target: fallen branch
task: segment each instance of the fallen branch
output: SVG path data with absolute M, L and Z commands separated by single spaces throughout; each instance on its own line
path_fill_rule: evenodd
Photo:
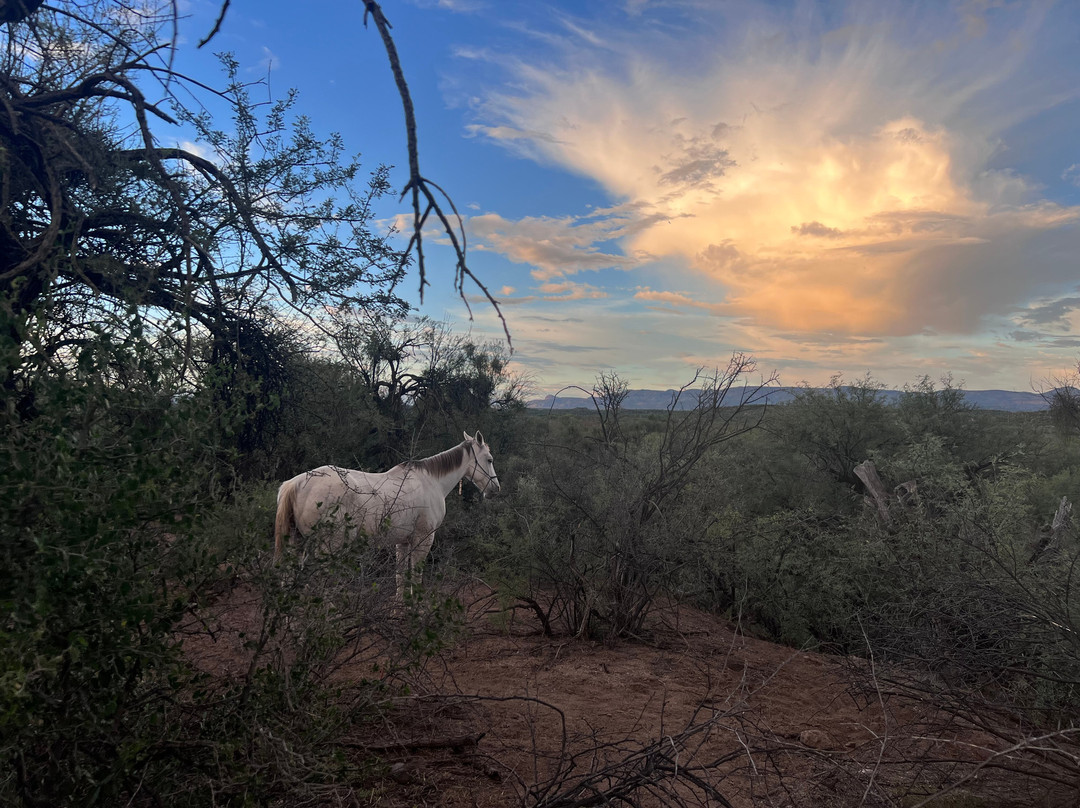
M 378 743 L 343 743 L 347 748 L 361 749 L 371 752 L 386 752 L 396 750 L 410 750 L 448 748 L 458 751 L 466 747 L 476 746 L 486 733 L 481 732 L 449 736 L 438 738 L 425 738 L 402 740 L 394 740 Z
M 853 471 L 866 488 L 875 505 L 882 520 L 886 524 L 891 524 L 892 519 L 889 510 L 889 496 L 880 478 L 872 461 L 868 460 L 854 467 Z

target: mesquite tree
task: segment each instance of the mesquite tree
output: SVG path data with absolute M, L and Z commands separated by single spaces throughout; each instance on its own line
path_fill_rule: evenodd
M 337 136 L 322 137 L 295 110 L 293 93 L 270 105 L 256 105 L 227 57 L 221 90 L 193 82 L 175 70 L 178 4 L 98 0 L 42 4 L 33 0 L 0 1 L 0 468 L 0 671 L 0 803 L 38 805 L 267 803 L 323 800 L 285 797 L 289 784 L 334 782 L 326 733 L 333 711 L 309 665 L 254 658 L 236 693 L 188 665 L 178 633 L 184 625 L 204 625 L 200 609 L 240 566 L 259 570 L 260 515 L 215 522 L 212 509 L 238 508 L 238 467 L 249 470 L 287 380 L 299 324 L 324 327 L 326 308 L 349 306 L 401 315 L 405 308 L 395 292 L 410 259 L 374 227 L 373 202 L 390 189 L 385 167 L 365 173 Z M 278 614 L 295 610 L 294 595 L 268 576 L 264 588 L 281 595 Z M 395 78 L 402 76 L 377 4 L 366 3 L 393 60 Z M 199 150 L 169 145 L 181 136 L 195 132 Z M 414 158 L 409 188 L 426 189 Z M 205 110 L 228 108 L 227 124 Z M 465 272 L 462 244 L 456 278 Z

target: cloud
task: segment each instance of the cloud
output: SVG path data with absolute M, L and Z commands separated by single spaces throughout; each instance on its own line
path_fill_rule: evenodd
M 1035 342 L 1042 339 L 1042 334 L 1035 331 L 1017 329 L 1009 333 L 1009 337 L 1015 341 L 1020 342 Z
M 717 146 L 715 134 L 709 137 L 696 136 L 687 138 L 677 132 L 674 138 L 675 151 L 673 155 L 667 155 L 665 167 L 658 166 L 653 168 L 659 175 L 660 185 L 681 187 L 714 187 L 711 181 L 723 177 L 728 169 L 737 165 L 729 155 L 728 150 Z M 678 119 L 673 125 L 681 123 L 684 119 Z
M 836 228 L 829 227 L 817 221 L 805 222 L 797 227 L 793 225 L 791 228 L 791 232 L 799 235 L 829 238 L 837 238 L 843 235 L 842 231 Z
M 201 158 L 215 163 L 219 162 L 219 156 L 217 152 L 207 145 L 185 139 L 177 141 L 177 147 Z
M 485 126 L 477 124 L 471 124 L 466 127 L 466 131 L 469 136 L 483 136 L 495 140 L 512 141 L 516 140 L 527 141 L 542 141 L 555 142 L 553 137 L 543 132 L 537 131 L 527 131 L 508 126 Z
M 562 281 L 557 283 L 549 282 L 542 284 L 537 288 L 545 300 L 562 301 L 603 298 L 608 296 L 607 292 L 592 285 L 567 281 Z
M 509 305 L 513 306 L 532 303 L 539 301 L 566 302 L 582 300 L 594 300 L 608 297 L 608 293 L 604 290 L 590 284 L 567 281 L 558 282 L 544 282 L 535 287 L 537 294 L 513 296 L 514 287 L 504 286 L 499 292 L 497 298 L 500 306 Z M 479 295 L 470 296 L 470 302 L 483 304 L 488 302 L 486 297 Z
M 269 73 L 273 70 L 280 70 L 282 66 L 282 61 L 268 46 L 261 46 L 261 58 L 253 65 L 246 70 L 250 73 Z
M 1020 314 L 1019 321 L 1026 324 L 1065 327 L 1069 327 L 1068 316 L 1080 308 L 1080 297 L 1071 296 L 1047 302 L 1034 304 Z
M 696 308 L 723 314 L 725 306 L 697 300 L 686 294 L 680 292 L 662 291 L 654 290 L 648 287 L 639 287 L 634 294 L 635 299 L 668 304 L 677 308 L 682 307 Z
M 628 269 L 639 264 L 641 259 L 616 252 L 607 252 L 598 248 L 595 244 L 625 236 L 635 225 L 623 214 L 594 214 L 584 217 L 526 217 L 514 222 L 492 212 L 470 217 L 467 222 L 468 231 L 475 249 L 500 253 L 516 263 L 532 266 L 531 275 L 539 281 L 545 282 L 583 271 L 610 268 Z
M 1076 64 L 1055 68 L 1051 57 L 1059 35 L 1043 5 L 1006 6 L 990 14 L 977 6 L 947 7 L 930 2 L 907 14 L 905 4 L 809 4 L 794 15 L 759 4 L 731 4 L 725 17 L 712 6 L 636 6 L 634 21 L 602 31 L 589 27 L 604 47 L 563 49 L 547 57 L 506 59 L 514 84 L 485 96 L 472 132 L 533 160 L 554 164 L 598 182 L 614 199 L 635 207 L 613 228 L 565 219 L 490 220 L 487 240 L 512 260 L 534 264 L 540 281 L 600 266 L 634 268 L 646 257 L 674 260 L 713 284 L 723 312 L 777 332 L 889 337 L 978 333 L 1035 292 L 1070 282 L 1070 267 L 1080 249 L 1080 209 L 1045 198 L 1041 185 L 1002 163 L 1001 139 L 1009 128 L 1078 95 Z M 664 293 L 648 290 L 637 297 L 679 306 L 693 305 Z
M 412 4 L 423 9 L 429 9 L 433 8 L 456 13 L 473 13 L 482 11 L 488 8 L 488 3 L 483 0 L 411 0 Z

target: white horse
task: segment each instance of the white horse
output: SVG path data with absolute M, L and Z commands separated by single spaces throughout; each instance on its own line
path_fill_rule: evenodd
M 397 593 L 403 598 L 405 575 L 426 558 L 434 542 L 435 532 L 445 518 L 447 494 L 467 476 L 486 495 L 499 493 L 500 486 L 493 464 L 492 452 L 479 431 L 472 438 L 465 433 L 463 443 L 426 459 L 404 462 L 383 473 L 370 473 L 325 465 L 285 481 L 278 490 L 275 529 L 275 564 L 281 560 L 286 534 L 306 535 L 323 519 L 339 525 L 349 519 L 349 525 L 395 548 Z

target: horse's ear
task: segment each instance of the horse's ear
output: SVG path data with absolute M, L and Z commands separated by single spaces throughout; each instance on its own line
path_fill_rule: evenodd
M 480 445 L 484 445 L 485 441 L 483 436 L 481 432 L 477 430 L 475 437 L 476 442 Z
M 475 440 L 465 432 L 463 430 L 463 435 L 466 441 Z

